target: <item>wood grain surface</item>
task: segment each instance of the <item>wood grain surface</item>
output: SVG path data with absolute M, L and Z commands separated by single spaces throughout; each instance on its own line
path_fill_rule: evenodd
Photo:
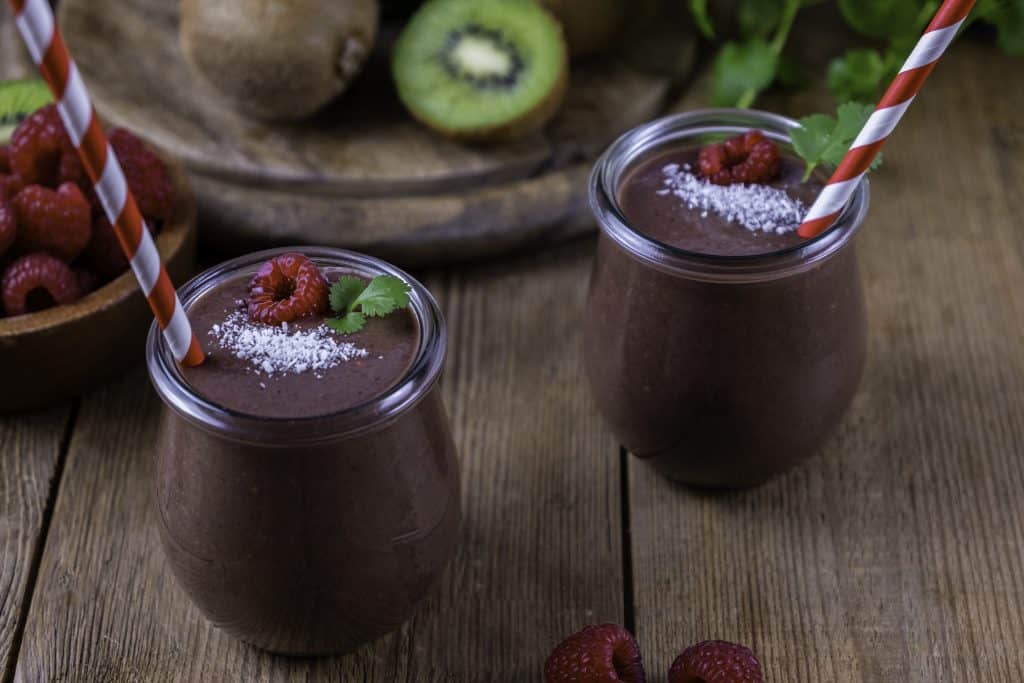
M 887 164 L 872 177 L 872 207 L 859 241 L 869 305 L 869 361 L 859 395 L 839 434 L 819 458 L 755 491 L 710 497 L 668 483 L 636 460 L 630 463 L 629 478 L 636 627 L 654 672 L 664 672 L 683 646 L 708 637 L 748 643 L 761 655 L 770 681 L 906 681 L 1024 681 L 1024 615 L 1024 466 L 1024 235 L 1016 218 L 1024 191 L 1024 130 L 1019 122 L 1024 90 L 1002 88 L 1000 78 L 1020 64 L 974 44 L 955 45 L 886 147 Z
M 72 417 L 71 403 L 43 411 L 0 420 L 0 680 L 6 681 L 13 672 L 24 624 L 24 617 L 30 603 L 36 577 L 35 573 L 46 536 L 50 513 L 50 497 L 58 483 L 64 437 Z
M 432 276 L 427 284 L 437 294 L 449 320 L 451 344 L 444 390 L 461 458 L 465 518 L 460 549 L 441 585 L 416 617 L 400 631 L 346 658 L 311 660 L 271 657 L 210 627 L 175 584 L 160 550 L 150 497 L 151 453 L 158 403 L 140 372 L 84 400 L 74 437 L 20 657 L 17 680 L 186 681 L 519 681 L 535 679 L 551 644 L 584 622 L 623 619 L 618 448 L 601 424 L 581 386 L 579 323 L 591 245 L 583 242 L 542 257 Z M 572 314 L 551 319 L 545 311 L 565 308 Z

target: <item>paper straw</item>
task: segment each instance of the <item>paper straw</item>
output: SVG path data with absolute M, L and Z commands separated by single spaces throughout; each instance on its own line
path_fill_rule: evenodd
M 105 212 L 130 263 L 132 269 L 176 360 L 187 366 L 201 365 L 205 357 L 130 190 L 120 165 L 100 126 L 81 76 L 64 43 L 47 0 L 9 0 L 20 33 L 30 53 L 54 95 L 61 118 L 91 180 Z
M 798 234 L 805 238 L 815 237 L 832 225 L 854 192 L 860 181 L 919 91 L 939 59 L 949 46 L 977 0 L 945 0 L 864 126 L 799 227 Z

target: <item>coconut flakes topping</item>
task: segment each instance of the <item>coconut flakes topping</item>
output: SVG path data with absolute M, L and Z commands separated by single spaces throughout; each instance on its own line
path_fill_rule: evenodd
M 712 211 L 731 223 L 736 223 L 753 232 L 785 234 L 798 228 L 806 212 L 804 204 L 781 189 L 759 184 L 747 184 L 717 185 L 692 173 L 690 164 L 681 165 L 673 163 L 662 167 L 664 187 L 656 192 L 660 195 L 673 195 L 682 200 L 689 209 L 701 211 L 701 216 L 706 217 L 708 212 Z
M 331 330 L 323 324 L 307 331 L 290 329 L 287 325 L 271 326 L 252 322 L 244 313 L 236 311 L 229 314 L 222 324 L 212 326 L 208 334 L 213 337 L 219 347 L 239 359 L 247 362 L 257 374 L 272 375 L 286 373 L 300 374 L 312 370 L 320 378 L 320 372 L 357 358 L 364 358 L 369 355 L 367 351 L 351 343 L 339 341 Z

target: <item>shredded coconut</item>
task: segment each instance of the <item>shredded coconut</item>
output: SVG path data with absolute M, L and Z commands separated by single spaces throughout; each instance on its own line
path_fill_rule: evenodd
M 291 331 L 286 324 L 279 327 L 254 323 L 243 313 L 237 311 L 229 314 L 222 324 L 212 326 L 208 334 L 214 338 L 220 347 L 239 359 L 249 363 L 257 375 L 287 373 L 299 374 L 310 370 L 322 371 L 353 359 L 368 357 L 368 352 L 351 343 L 338 341 L 333 333 L 327 326 L 322 324 L 308 331 Z M 322 377 L 321 372 L 315 372 L 318 379 Z
M 656 191 L 660 195 L 671 194 L 681 199 L 691 209 L 701 211 L 701 217 L 706 217 L 711 210 L 727 221 L 738 224 L 753 232 L 761 231 L 783 234 L 797 230 L 806 212 L 802 202 L 789 196 L 784 190 L 759 184 L 747 184 L 717 185 L 692 173 L 689 163 L 681 166 L 673 163 L 662 167 L 664 189 Z

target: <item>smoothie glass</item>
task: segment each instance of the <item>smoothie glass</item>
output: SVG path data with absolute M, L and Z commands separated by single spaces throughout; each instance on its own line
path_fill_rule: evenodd
M 155 499 L 164 551 L 176 578 L 203 613 L 216 625 L 246 641 L 271 651 L 293 654 L 343 653 L 396 628 L 411 615 L 454 553 L 460 517 L 458 472 L 454 445 L 437 383 L 446 352 L 445 324 L 436 302 L 422 285 L 394 267 L 373 258 L 335 249 L 301 248 L 318 266 L 340 268 L 370 278 L 379 274 L 393 274 L 411 283 L 410 304 L 420 330 L 418 351 L 404 377 L 378 398 L 341 412 L 300 419 L 270 419 L 231 412 L 198 396 L 184 379 L 155 325 L 147 342 L 147 363 L 152 383 L 165 404 L 156 445 Z M 222 282 L 254 273 L 263 262 L 287 250 L 274 250 L 231 260 L 196 277 L 179 290 L 185 308 Z
M 630 225 L 617 204 L 621 184 L 635 164 L 667 149 L 712 143 L 753 128 L 762 130 L 785 151 L 792 149 L 787 133 L 797 122 L 774 114 L 745 110 L 701 110 L 660 119 L 627 132 L 604 153 L 591 176 L 590 201 L 601 230 L 589 291 L 585 327 L 585 369 L 598 406 L 622 445 L 671 479 L 698 486 L 731 488 L 756 485 L 817 452 L 838 424 L 856 392 L 866 356 L 866 324 L 863 291 L 853 239 L 868 211 L 869 185 L 863 180 L 835 225 L 819 237 L 783 251 L 753 256 L 712 256 L 685 251 L 645 236 L 644 225 Z

